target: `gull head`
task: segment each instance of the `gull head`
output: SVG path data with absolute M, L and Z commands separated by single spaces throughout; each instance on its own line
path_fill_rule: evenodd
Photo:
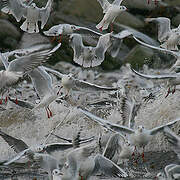
M 121 11 L 126 11 L 128 9 L 124 6 L 121 6 L 119 7 Z
M 144 128 L 144 126 L 140 125 L 142 126 L 138 126 L 137 131 L 141 133 L 143 132 Z
M 33 4 L 32 2 L 31 7 L 36 8 L 36 4 L 34 2 Z
M 74 31 L 79 29 L 74 25 L 71 25 L 71 30 Z

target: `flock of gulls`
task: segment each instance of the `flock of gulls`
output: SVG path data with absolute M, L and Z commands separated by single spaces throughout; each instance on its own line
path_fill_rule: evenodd
M 47 36 L 60 37 L 58 44 L 51 49 L 47 47 L 15 50 L 11 52 L 6 52 L 0 53 L 0 57 L 5 69 L 0 71 L 0 89 L 1 97 L 0 104 L 12 98 L 9 95 L 10 88 L 16 89 L 26 77 L 30 77 L 33 86 L 40 100 L 39 104 L 34 105 L 33 111 L 36 109 L 45 108 L 48 118 L 52 117 L 53 113 L 49 107 L 50 104 L 58 98 L 65 99 L 75 96 L 75 91 L 82 91 L 86 93 L 102 91 L 108 93 L 112 91 L 118 94 L 121 88 L 117 87 L 109 87 L 93 84 L 86 81 L 75 78 L 73 74 L 64 74 L 42 65 L 61 47 L 61 41 L 64 35 L 69 38 L 69 45 L 73 50 L 74 54 L 73 61 L 84 68 L 90 68 L 98 66 L 104 61 L 106 52 L 111 48 L 114 50 L 110 54 L 115 57 L 119 51 L 119 45 L 123 39 L 129 36 L 133 37 L 139 44 L 171 55 L 178 59 L 176 62 L 169 70 L 169 74 L 161 75 L 160 74 L 152 75 L 142 74 L 130 67 L 131 72 L 143 79 L 162 80 L 166 81 L 168 89 L 166 97 L 171 93 L 174 94 L 176 90 L 176 85 L 180 85 L 180 74 L 175 72 L 180 66 L 180 51 L 177 49 L 180 44 L 180 25 L 172 30 L 169 18 L 164 17 L 148 18 L 145 21 L 149 23 L 154 22 L 158 24 L 158 40 L 161 45 L 157 46 L 147 43 L 147 39 L 134 31 L 126 29 L 116 34 L 113 33 L 113 23 L 118 15 L 128 9 L 121 5 L 122 0 L 114 0 L 113 4 L 105 0 L 97 0 L 103 9 L 104 17 L 96 27 L 97 31 L 92 30 L 88 28 L 67 24 L 61 24 L 53 26 L 47 31 L 42 32 Z M 126 88 L 122 97 L 121 109 L 122 107 L 122 124 L 117 124 L 103 119 L 95 115 L 81 105 L 76 108 L 87 118 L 87 117 L 101 126 L 107 131 L 112 132 L 112 136 L 107 140 L 104 150 L 97 152 L 97 147 L 101 147 L 101 138 L 91 137 L 84 139 L 79 138 L 83 127 L 77 134 L 73 135 L 73 140 L 62 138 L 69 142 L 63 143 L 54 143 L 46 144 L 47 140 L 53 133 L 52 131 L 46 138 L 42 144 L 30 147 L 23 141 L 0 131 L 0 136 L 17 154 L 13 157 L 1 163 L 2 166 L 9 166 L 20 159 L 27 158 L 29 163 L 38 164 L 40 168 L 47 172 L 49 179 L 56 180 L 86 180 L 99 173 L 101 173 L 109 177 L 130 178 L 129 172 L 123 166 L 119 167 L 113 159 L 117 153 L 120 159 L 125 160 L 133 159 L 137 153 L 144 162 L 146 158 L 144 154 L 146 146 L 157 133 L 164 133 L 176 154 L 180 159 L 180 137 L 173 132 L 170 128 L 176 123 L 180 121 L 180 117 L 170 122 L 151 129 L 147 129 L 141 125 L 136 127 L 135 117 L 142 103 L 137 103 L 136 98 L 128 94 Z M 42 30 L 46 24 L 52 10 L 53 0 L 48 0 L 46 7 L 38 8 L 33 1 L 9 0 L 1 0 L 0 5 L 1 11 L 13 16 L 18 23 L 22 19 L 26 19 L 19 28 L 28 33 L 39 33 L 38 21 L 42 22 L 40 29 Z M 160 180 L 167 180 L 180 179 L 180 164 L 169 164 L 164 169 L 164 171 L 157 174 L 156 178 Z M 96 46 L 85 46 L 83 40 L 83 34 L 87 34 L 93 38 L 99 39 Z M 65 151 L 68 149 L 72 149 L 66 153 L 66 158 L 65 162 L 58 161 L 51 153 L 55 151 Z M 57 92 L 57 88 L 53 84 L 51 74 L 57 76 L 61 81 Z M 151 92 L 146 99 L 147 101 L 154 98 Z M 106 34 L 102 32 L 108 29 L 110 25 L 111 32 Z M 13 101 L 18 105 L 21 102 L 17 98 Z M 143 150 L 142 155 L 138 151 L 142 148 Z M 13 56 L 13 61 L 8 59 Z M 64 89 L 64 93 L 60 92 Z M 87 145 L 80 145 L 85 143 Z

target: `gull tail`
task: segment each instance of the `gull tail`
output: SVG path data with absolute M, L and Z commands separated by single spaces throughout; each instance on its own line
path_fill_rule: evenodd
M 166 42 L 162 44 L 161 43 L 160 47 L 166 49 L 170 50 L 174 50 L 177 51 L 178 49 L 177 45 L 173 44 L 174 45 L 171 45 Z
M 24 31 L 30 33 L 39 33 L 39 31 L 38 24 L 36 23 L 30 23 L 26 21 L 28 20 L 24 21 L 24 22 L 21 26 L 20 28 Z
M 105 23 L 103 19 L 96 27 L 98 29 L 102 31 L 108 29 L 109 23 Z

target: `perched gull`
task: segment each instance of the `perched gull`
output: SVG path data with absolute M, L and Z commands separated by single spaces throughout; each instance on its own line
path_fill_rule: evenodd
M 0 71 L 0 81 L 2 82 L 0 85 L 0 91 L 3 97 L 4 92 L 6 92 L 9 87 L 17 85 L 25 76 L 35 68 L 42 64 L 43 62 L 47 61 L 54 51 L 55 52 L 60 46 L 60 44 L 59 44 L 56 46 L 51 50 L 49 49 L 38 52 L 32 53 L 31 54 L 19 57 L 18 57 L 14 60 L 10 62 L 8 66 L 6 65 L 5 64 L 6 70 L 4 70 Z M 7 59 L 4 59 L 4 58 L 1 53 L 0 55 L 1 59 L 8 64 Z
M 168 81 L 168 88 L 169 86 L 167 94 L 165 97 L 167 97 L 172 91 L 172 94 L 174 94 L 176 89 L 176 85 L 179 85 L 180 83 L 180 73 L 172 74 L 156 75 L 148 75 L 140 73 L 131 68 L 134 73 L 143 78 L 147 79 L 162 80 Z M 174 88 L 171 92 L 171 87 L 175 87 Z
M 174 71 L 175 70 L 180 66 L 180 51 L 176 52 L 178 51 L 174 51 L 162 48 L 156 46 L 150 45 L 144 42 L 143 42 L 134 36 L 132 37 L 139 43 L 145 46 L 159 51 L 169 54 L 173 56 L 177 59 L 174 65 L 170 68 L 170 72 Z
M 124 6 L 120 6 L 122 2 L 122 0 L 113 0 L 115 1 L 111 4 L 107 1 L 109 0 L 97 0 L 100 4 L 103 10 L 104 15 L 105 14 L 103 18 L 100 23 L 96 26 L 96 28 L 101 30 L 102 31 L 108 28 L 109 24 L 114 22 L 115 18 L 122 12 L 127 10 L 128 9 Z
M 38 25 L 38 21 L 41 21 L 41 29 L 43 29 L 48 20 L 51 11 L 53 0 L 48 0 L 46 7 L 40 8 L 37 7 L 35 3 L 30 4 L 29 6 L 24 4 L 19 0 L 3 0 L 3 1 L 11 11 L 12 15 L 16 18 L 17 22 L 19 22 L 23 16 L 24 17 L 27 19 L 25 21 L 20 28 L 24 31 L 28 32 L 29 33 L 38 33 L 39 31 Z
M 70 46 L 73 48 L 74 52 L 74 56 L 73 60 L 78 64 L 84 67 L 93 67 L 98 66 L 103 62 L 105 57 L 105 53 L 110 46 L 112 45 L 111 36 L 112 33 L 108 33 L 106 34 L 101 36 L 96 46 L 97 47 L 85 46 L 84 46 L 81 35 L 77 34 L 72 34 L 70 37 Z
M 165 17 L 159 17 L 157 18 L 146 18 L 145 21 L 148 22 L 152 22 L 154 21 L 158 23 L 158 40 L 162 43 L 161 46 L 162 47 L 169 50 L 178 50 L 177 44 L 178 46 L 180 43 L 180 26 L 176 28 L 172 29 L 171 30 L 170 23 L 170 19 Z
M 128 135 L 128 139 L 131 145 L 133 145 L 136 147 L 143 147 L 143 151 L 142 158 L 144 158 L 144 149 L 147 144 L 151 141 L 152 137 L 159 132 L 163 131 L 164 127 L 169 126 L 171 126 L 180 120 L 180 118 L 170 122 L 164 125 L 162 125 L 158 127 L 156 127 L 150 130 L 147 129 L 142 126 L 139 126 L 135 129 L 130 128 L 125 126 L 117 125 L 119 124 L 114 124 L 108 121 L 102 119 L 98 117 L 87 111 L 80 108 L 78 108 L 81 112 L 99 124 L 106 128 L 110 129 L 119 133 L 126 133 L 124 134 Z
M 100 171 L 112 177 L 127 177 L 127 173 L 110 160 L 99 154 L 98 154 L 94 157 L 91 156 L 93 152 L 94 152 L 96 147 L 95 144 L 91 144 L 80 148 L 78 148 L 72 151 L 67 154 L 67 160 L 62 170 L 62 175 L 60 176 L 62 180 L 69 180 L 90 179 L 90 177 Z

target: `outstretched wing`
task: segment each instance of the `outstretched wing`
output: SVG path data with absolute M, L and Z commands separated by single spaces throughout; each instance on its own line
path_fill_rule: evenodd
M 164 42 L 165 41 L 167 37 L 169 32 L 171 31 L 170 24 L 170 19 L 165 17 L 159 17 L 157 18 L 146 18 L 145 20 L 146 22 L 150 22 L 154 21 L 158 23 L 158 39 L 160 42 Z
M 11 71 L 25 73 L 29 72 L 35 68 L 41 65 L 42 63 L 47 61 L 54 51 L 55 52 L 61 45 L 61 43 L 56 46 L 56 47 L 51 50 L 44 50 L 40 52 L 33 53 L 25 56 L 20 57 L 10 62 L 8 69 L 8 71 Z
M 27 6 L 20 1 L 22 0 L 3 0 L 3 2 L 5 5 L 5 10 L 4 8 L 3 12 L 8 13 L 9 13 L 9 11 L 11 12 L 16 19 L 17 22 L 19 22 L 23 16 L 26 16 L 27 12 L 27 10 L 28 6 Z
M 110 129 L 117 132 L 121 133 L 123 132 L 129 134 L 135 133 L 134 132 L 134 130 L 124 126 L 122 126 L 115 124 L 109 122 L 98 117 L 87 111 L 80 108 L 78 108 L 81 112 L 96 122 L 108 129 Z
M 13 148 L 16 153 L 18 153 L 26 149 L 28 149 L 28 145 L 23 141 L 14 137 L 11 136 L 1 131 L 0 130 L 0 135 L 8 144 L 11 148 Z
M 48 20 L 48 19 L 50 15 L 51 10 L 52 8 L 53 0 L 48 0 L 48 1 L 45 8 L 43 8 L 39 9 L 39 19 L 41 22 L 41 29 L 43 29 Z
M 113 0 L 115 1 L 111 4 L 115 5 L 120 6 L 123 0 Z
M 99 155 L 96 155 L 94 159 L 95 163 L 95 165 L 94 169 L 93 174 L 97 173 L 99 171 L 105 173 L 105 174 L 110 176 L 113 177 L 126 177 L 128 176 L 126 172 L 121 168 L 114 163 L 110 160 L 103 156 L 98 154 Z
M 168 123 L 164 125 L 162 125 L 158 127 L 154 128 L 151 130 L 150 129 L 150 134 L 153 135 L 159 132 L 160 131 L 162 131 L 165 127 L 169 127 L 176 123 L 176 122 L 180 121 L 180 118 L 177 119 Z
M 106 0 L 97 0 L 100 4 L 103 10 L 103 13 L 106 13 L 108 9 L 111 4 Z

